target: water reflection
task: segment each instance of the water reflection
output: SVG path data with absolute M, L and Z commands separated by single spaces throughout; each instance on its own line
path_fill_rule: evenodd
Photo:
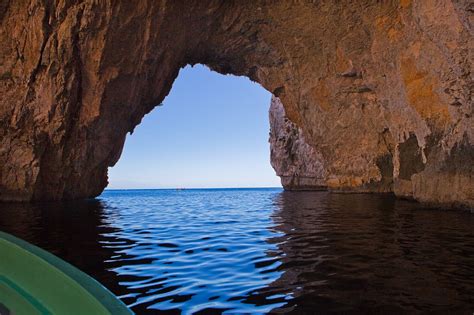
M 137 313 L 221 313 L 357 313 L 444 312 L 469 313 L 474 309 L 472 294 L 474 287 L 474 216 L 467 212 L 426 209 L 415 203 L 398 200 L 389 195 L 333 194 L 322 192 L 285 192 L 275 189 L 162 191 L 108 191 L 97 200 L 63 203 L 21 204 L 0 204 L 0 229 L 15 235 L 54 253 L 93 276 L 116 294 Z
M 265 286 L 279 277 L 281 273 L 275 269 L 280 265 L 278 259 L 268 259 L 267 254 L 277 249 L 275 245 L 265 242 L 268 238 L 281 234 L 268 228 L 273 224 L 270 215 L 273 210 L 272 200 L 281 191 L 265 189 L 230 189 L 224 190 L 154 191 L 110 192 L 107 198 L 108 205 L 117 209 L 110 213 L 109 221 L 120 230 L 110 236 L 126 238 L 134 241 L 136 246 L 120 250 L 133 258 L 124 262 L 122 258 L 112 259 L 115 263 L 123 265 L 113 270 L 121 275 L 127 275 L 143 278 L 121 283 L 128 287 L 134 295 L 135 301 L 128 304 L 136 311 L 153 313 L 157 311 L 173 313 L 219 313 L 227 311 L 235 313 L 265 313 L 279 305 L 270 301 L 259 303 L 246 303 L 246 299 L 251 291 Z M 136 261 L 145 258 L 151 261 L 141 263 Z
M 281 269 L 283 275 L 264 290 L 282 292 L 290 290 L 293 297 L 283 308 L 273 310 L 283 312 L 364 313 L 392 313 L 430 311 L 444 312 L 471 312 L 474 308 L 473 293 L 474 285 L 474 218 L 470 213 L 446 211 L 422 208 L 419 204 L 401 200 L 385 195 L 349 194 L 332 194 L 321 192 L 283 192 L 275 201 L 279 208 L 272 217 L 283 236 L 272 240 L 277 243 L 283 254 Z

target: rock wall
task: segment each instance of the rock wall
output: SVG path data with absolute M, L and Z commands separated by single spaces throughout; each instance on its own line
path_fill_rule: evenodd
M 306 140 L 302 129 L 289 120 L 286 116 L 284 107 L 279 98 L 272 96 L 269 115 L 270 121 L 270 149 L 271 153 L 270 157 L 271 163 L 277 174 L 281 179 L 282 184 L 286 190 L 323 190 L 327 189 L 326 182 L 327 173 L 324 167 L 324 160 L 320 153 L 311 145 Z
M 153 107 L 160 103 L 168 93 L 180 69 L 188 64 L 202 63 L 219 72 L 246 76 L 258 82 L 282 101 L 288 118 L 313 150 L 310 156 L 292 157 L 298 164 L 277 168 L 288 188 L 320 187 L 322 177 L 328 188 L 356 191 L 393 191 L 398 195 L 438 204 L 473 206 L 474 123 L 473 112 L 473 6 L 470 0 L 308 1 L 180 1 L 136 0 L 97 1 L 87 0 L 26 1 L 0 0 L 0 200 L 33 200 L 82 198 L 98 195 L 107 184 L 107 168 L 114 165 L 120 156 L 125 137 Z M 279 153 L 277 141 L 273 151 L 273 165 L 284 165 L 291 152 L 308 153 L 308 147 L 295 147 Z M 317 166 L 304 164 L 318 161 Z

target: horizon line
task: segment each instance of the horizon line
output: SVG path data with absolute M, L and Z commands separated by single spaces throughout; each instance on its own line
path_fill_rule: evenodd
M 261 188 L 259 189 L 272 188 L 279 188 L 283 189 L 283 187 L 281 186 L 262 186 L 252 187 L 248 186 L 250 187 L 185 187 L 163 188 L 105 188 L 104 191 L 111 190 L 189 190 L 210 189 L 256 189 Z

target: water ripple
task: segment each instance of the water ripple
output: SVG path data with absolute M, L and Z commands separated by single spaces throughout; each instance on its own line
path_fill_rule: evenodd
M 229 189 L 225 190 L 165 190 L 107 191 L 98 200 L 79 202 L 38 204 L 34 205 L 0 204 L 0 228 L 46 249 L 74 264 L 103 283 L 139 314 L 162 312 L 179 314 L 250 313 L 417 313 L 432 312 L 471 313 L 474 309 L 474 217 L 471 213 L 426 209 L 415 203 L 397 200 L 388 195 L 345 195 L 320 192 L 283 192 L 278 189 Z

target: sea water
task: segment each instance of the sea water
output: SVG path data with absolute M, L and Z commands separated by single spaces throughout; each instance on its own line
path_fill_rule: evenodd
M 50 251 L 96 278 L 118 296 L 138 314 L 168 313 L 172 314 L 257 313 L 355 313 L 446 312 L 471 314 L 474 310 L 474 215 L 468 212 L 425 208 L 417 203 L 395 199 L 392 195 L 362 194 L 338 194 L 323 192 L 285 192 L 280 189 L 191 189 L 187 190 L 106 190 L 98 199 L 70 202 L 26 204 L 0 204 L 0 229 L 13 234 Z

